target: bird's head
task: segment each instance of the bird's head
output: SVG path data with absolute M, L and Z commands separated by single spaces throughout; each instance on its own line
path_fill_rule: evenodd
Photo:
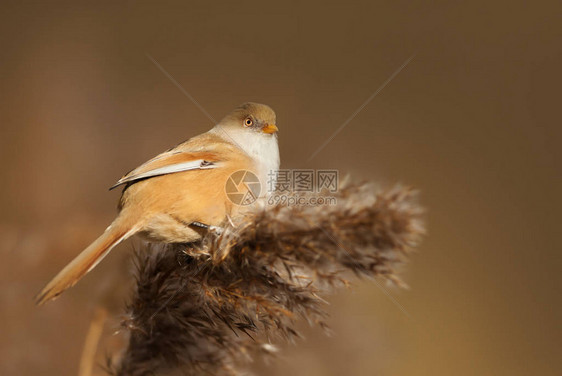
M 258 132 L 267 135 L 273 135 L 277 133 L 278 129 L 276 125 L 276 116 L 274 111 L 269 106 L 262 104 L 251 102 L 246 102 L 235 109 L 224 118 L 223 118 L 219 124 L 226 129 L 246 129 L 250 131 Z

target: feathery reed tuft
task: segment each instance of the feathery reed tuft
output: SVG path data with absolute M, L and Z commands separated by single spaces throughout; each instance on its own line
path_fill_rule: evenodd
M 411 250 L 417 245 L 424 230 L 416 192 L 408 188 L 398 187 L 380 191 L 370 184 L 349 184 L 334 195 L 338 203 L 328 206 L 261 206 L 234 223 L 227 223 L 220 234 L 211 233 L 198 244 L 147 245 L 136 254 L 136 287 L 122 324 L 130 334 L 128 346 L 119 362 L 107 366 L 113 375 L 147 375 L 177 371 L 187 374 L 238 375 L 238 369 L 253 356 L 270 354 L 276 351 L 272 342 L 279 339 L 292 340 L 299 336 L 294 326 L 297 319 L 302 319 L 326 329 L 324 303 L 319 295 L 338 285 L 345 284 L 350 271 L 358 276 L 375 277 L 402 284 L 396 274 L 396 267 L 406 261 Z

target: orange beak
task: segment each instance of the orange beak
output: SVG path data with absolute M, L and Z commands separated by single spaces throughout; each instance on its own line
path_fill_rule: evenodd
M 262 132 L 267 134 L 271 134 L 276 132 L 279 130 L 277 126 L 273 124 L 267 124 L 262 128 Z

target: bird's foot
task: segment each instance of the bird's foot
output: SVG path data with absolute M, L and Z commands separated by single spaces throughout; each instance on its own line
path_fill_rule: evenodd
M 223 231 L 223 228 L 218 226 L 214 226 L 205 224 L 201 222 L 192 222 L 191 225 L 193 225 L 193 226 L 205 229 L 210 232 L 212 232 L 218 235 L 221 235 Z

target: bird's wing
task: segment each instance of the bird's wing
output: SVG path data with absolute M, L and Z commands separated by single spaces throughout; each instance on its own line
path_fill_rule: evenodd
M 199 170 L 216 168 L 220 166 L 220 159 L 216 153 L 202 151 L 194 152 L 185 152 L 174 149 L 161 154 L 150 160 L 128 173 L 120 179 L 109 190 L 113 189 L 120 185 L 133 182 L 142 179 L 168 174 L 192 170 Z

